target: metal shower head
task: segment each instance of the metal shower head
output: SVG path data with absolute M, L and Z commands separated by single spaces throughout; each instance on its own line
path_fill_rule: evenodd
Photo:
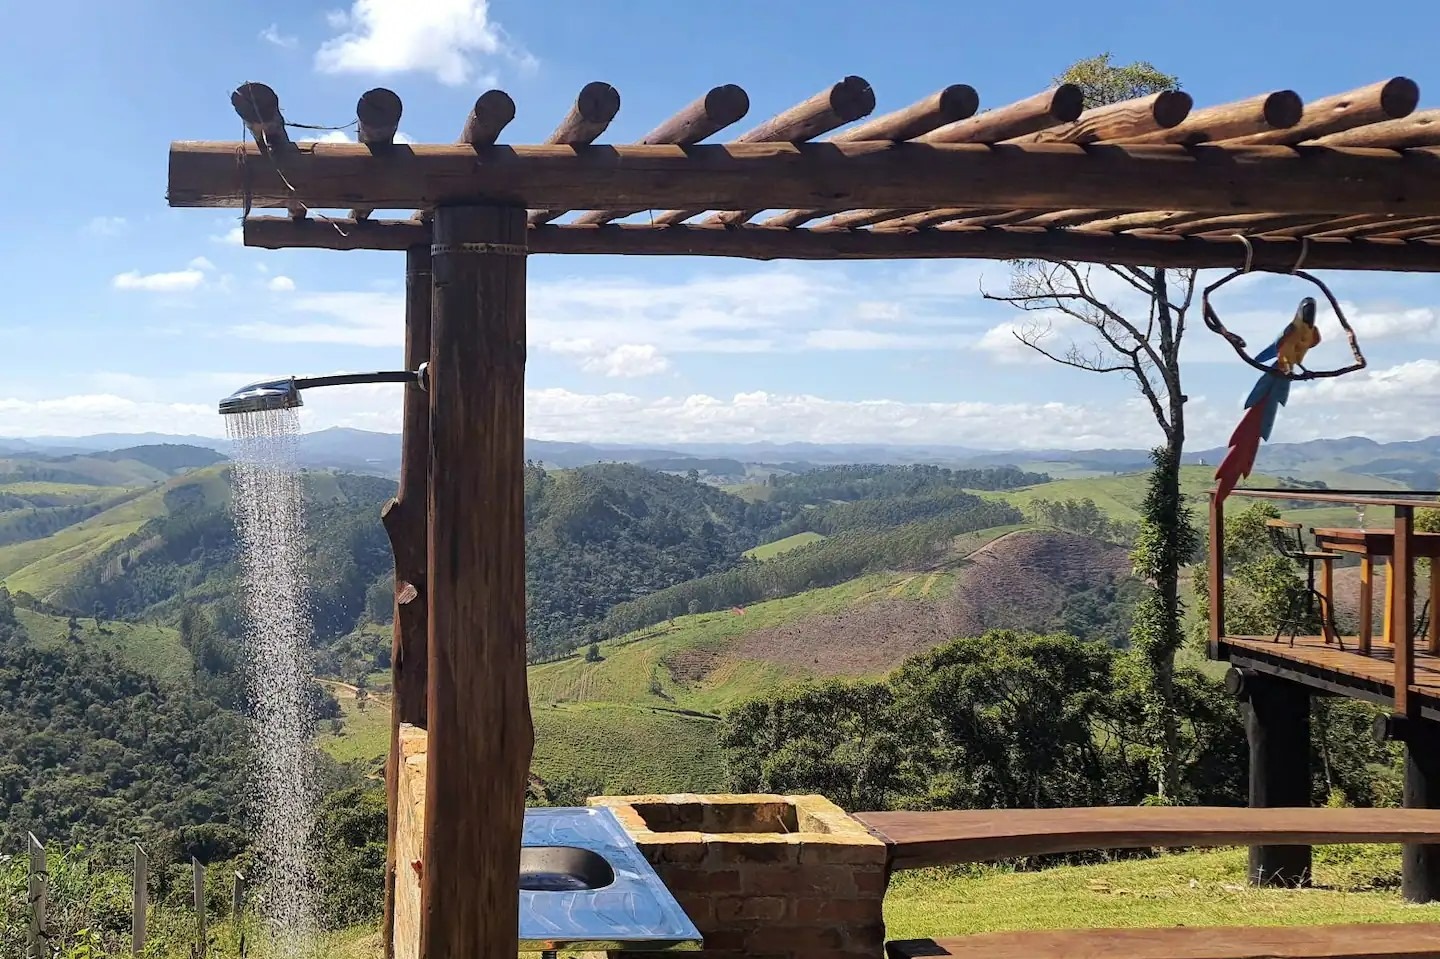
M 246 386 L 220 401 L 219 414 L 226 415 L 284 409 L 302 406 L 303 402 L 294 377 L 255 383 Z
M 411 384 L 423 390 L 428 390 L 428 363 L 422 363 L 417 370 L 345 374 L 300 378 L 292 377 L 250 384 L 220 401 L 219 414 L 227 415 L 294 408 L 303 405 L 300 390 L 317 387 L 388 382 Z

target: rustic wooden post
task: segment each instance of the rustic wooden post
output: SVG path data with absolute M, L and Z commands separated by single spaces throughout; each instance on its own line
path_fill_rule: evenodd
M 134 860 L 132 902 L 132 931 L 131 954 L 138 957 L 143 953 L 146 946 L 148 901 L 148 876 L 149 866 L 148 857 L 141 846 L 136 844 L 134 848 Z
M 1208 591 L 1209 595 L 1209 621 L 1208 655 L 1211 660 L 1219 659 L 1219 648 L 1224 635 L 1225 612 L 1224 599 L 1224 511 L 1222 498 L 1212 491 L 1210 497 L 1209 520 Z
M 49 953 L 46 943 L 47 891 L 48 868 L 45 849 L 33 833 L 28 833 L 29 866 L 28 883 L 28 900 L 30 907 L 30 921 L 28 937 L 30 959 L 41 959 Z
M 1395 713 L 1408 718 L 1416 718 L 1410 688 L 1414 682 L 1414 634 L 1413 611 L 1414 587 L 1414 512 L 1412 506 L 1398 505 L 1394 507 L 1394 543 L 1389 572 L 1389 583 L 1393 586 L 1389 594 L 1391 603 L 1389 614 L 1393 634 L 1394 664 L 1394 693 Z
M 204 959 L 207 951 L 207 940 L 205 890 L 205 866 L 192 856 L 193 892 L 194 907 L 196 918 L 196 941 L 194 954 L 200 959 Z
M 526 211 L 522 208 L 438 207 L 434 219 L 434 295 L 430 379 L 429 507 L 427 588 L 429 613 L 428 750 L 421 888 L 422 908 L 421 959 L 465 959 L 513 955 L 518 937 L 518 871 L 526 785 L 533 740 L 525 671 L 525 561 L 523 507 Z
M 395 557 L 395 591 L 392 672 L 391 741 L 386 770 L 388 836 L 382 928 L 386 959 L 393 959 L 396 830 L 398 821 L 399 730 L 402 722 L 425 728 L 428 666 L 427 605 L 425 594 L 428 506 L 429 397 L 418 387 L 411 385 L 405 389 L 399 487 L 396 498 L 387 503 L 381 514 Z M 404 368 L 414 370 L 430 360 L 432 296 L 431 255 L 428 245 L 407 250 Z
M 1406 723 L 1404 736 L 1405 768 L 1403 791 L 1403 805 L 1407 808 L 1440 809 L 1440 731 L 1433 722 L 1416 720 Z M 1425 903 L 1440 900 L 1440 845 L 1409 843 L 1402 846 L 1402 895 L 1408 902 Z
M 1310 805 L 1310 693 L 1304 686 L 1251 671 L 1231 668 L 1226 678 L 1227 689 L 1240 696 L 1249 747 L 1249 806 L 1254 808 L 1303 807 Z M 1262 845 L 1249 848 L 1249 879 L 1253 885 L 1291 887 L 1310 884 L 1312 853 L 1311 846 L 1287 845 Z

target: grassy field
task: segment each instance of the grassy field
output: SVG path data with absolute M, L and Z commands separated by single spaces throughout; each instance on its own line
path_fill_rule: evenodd
M 0 547 L 0 581 L 13 592 L 23 590 L 43 599 L 61 587 L 89 561 L 103 554 L 106 549 L 136 532 L 149 520 L 165 514 L 165 493 L 179 486 L 197 486 L 202 489 L 207 501 L 213 504 L 223 503 L 229 493 L 219 466 L 198 471 L 156 486 L 107 510 L 46 537 Z
M 83 648 L 111 650 L 125 664 L 135 669 L 164 679 L 185 680 L 191 676 L 193 666 L 190 653 L 182 644 L 177 630 L 156 624 L 102 621 L 97 625 L 93 618 L 80 618 L 79 623 L 79 643 Z M 41 648 L 64 648 L 70 645 L 68 619 L 17 607 L 16 614 L 32 643 Z
M 1309 889 L 1250 889 L 1246 884 L 1246 851 L 1237 849 L 1173 854 L 1149 859 L 1021 873 L 990 867 L 973 872 L 932 870 L 896 874 L 885 903 L 889 938 L 937 937 L 1006 930 L 1129 927 L 1141 926 L 1278 925 L 1366 922 L 1440 922 L 1440 904 L 1417 906 L 1405 904 L 1394 888 L 1376 889 L 1377 880 L 1386 885 L 1399 881 L 1399 847 L 1344 846 L 1316 848 L 1316 887 Z
M 543 779 L 552 780 L 578 772 L 601 781 L 604 792 L 612 794 L 717 790 L 723 787 L 724 777 L 713 720 L 650 708 L 613 703 L 535 704 L 532 709 L 536 740 L 531 769 Z
M 1009 502 L 1023 510 L 1037 500 L 1063 501 L 1069 499 L 1083 500 L 1089 498 L 1114 521 L 1138 522 L 1148 479 L 1146 472 L 1056 480 L 1049 483 L 1009 491 L 981 492 L 976 495 Z M 1181 469 L 1182 493 L 1194 500 L 1202 500 L 1213 485 L 1214 468 L 1207 466 L 1186 466 Z M 1274 478 L 1256 474 L 1246 482 L 1252 486 L 1269 486 L 1275 483 Z
M 341 726 L 338 732 L 330 731 L 328 723 L 323 723 L 319 741 L 320 747 L 338 761 L 345 762 L 354 761 L 367 762 L 380 759 L 388 752 L 390 740 L 390 710 L 384 701 L 372 697 L 361 703 L 353 696 L 336 696 L 342 711 Z
M 797 534 L 754 547 L 743 554 L 747 557 L 758 560 L 766 560 L 807 544 L 825 539 L 824 534 L 808 531 Z

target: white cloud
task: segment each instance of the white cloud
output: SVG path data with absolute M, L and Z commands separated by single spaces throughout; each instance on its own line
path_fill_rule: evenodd
M 179 292 L 195 290 L 204 283 L 205 275 L 201 270 L 194 267 L 179 271 L 143 274 L 133 270 L 113 276 L 112 285 L 116 290 L 133 290 L 153 292 Z
M 266 285 L 267 289 L 273 292 L 293 292 L 296 288 L 296 284 L 290 277 L 282 275 L 278 275 L 271 278 Z
M 57 435 L 72 436 L 110 432 L 158 432 L 213 435 L 217 433 L 217 415 L 213 404 L 172 403 L 135 400 L 108 393 L 93 393 L 43 399 L 0 398 L 0 435 L 15 436 Z
M 124 231 L 127 225 L 127 221 L 124 217 L 116 216 L 96 216 L 87 222 L 84 228 L 85 233 L 92 236 L 107 237 L 118 235 Z
M 402 131 L 397 131 L 393 138 L 395 143 L 404 144 L 412 144 L 417 142 L 415 138 L 408 134 Z
M 332 143 L 351 143 L 356 142 L 355 138 L 345 130 L 336 130 L 322 131 L 307 130 L 295 134 L 294 142 L 302 143 L 307 142 Z
M 371 73 L 381 75 L 424 71 L 449 86 L 494 82 L 493 65 L 503 59 L 533 66 L 533 58 L 516 48 L 490 15 L 489 0 L 355 0 L 348 13 L 333 13 L 328 17 L 331 27 L 342 32 L 319 47 L 314 63 L 321 73 Z
M 1440 326 L 1440 311 L 1430 307 L 1398 308 L 1387 310 L 1373 310 L 1357 309 L 1353 304 L 1341 303 L 1361 343 L 1368 339 L 1402 339 L 1428 337 L 1434 334 Z M 1321 332 L 1326 334 L 1343 335 L 1337 321 Z
M 243 227 L 236 226 L 221 234 L 212 235 L 210 238 L 212 242 L 235 246 L 243 246 L 244 242 Z
M 895 322 L 901 320 L 902 312 L 898 303 L 886 301 L 872 301 L 859 302 L 855 308 L 855 319 L 860 322 Z
M 294 48 L 298 43 L 298 39 L 295 35 L 281 34 L 277 24 L 273 23 L 260 32 L 259 38 L 268 43 L 281 48 Z
M 813 349 L 824 350 L 858 350 L 863 351 L 905 349 L 927 349 L 960 348 L 973 342 L 973 336 L 958 334 L 944 334 L 906 333 L 853 329 L 827 329 L 814 330 L 806 335 L 805 345 Z
M 557 353 L 578 357 L 581 370 L 610 377 L 631 378 L 653 375 L 666 371 L 670 365 L 668 359 L 652 344 L 623 344 L 612 349 L 585 339 L 559 340 L 545 344 L 545 348 Z
M 214 264 L 204 256 L 197 256 L 190 261 L 187 265 L 190 269 L 205 271 L 213 271 L 215 268 Z

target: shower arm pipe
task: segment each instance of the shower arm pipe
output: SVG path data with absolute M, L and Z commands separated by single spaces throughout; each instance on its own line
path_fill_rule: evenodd
M 309 377 L 296 377 L 292 379 L 293 387 L 298 390 L 316 387 L 394 382 L 405 383 L 414 383 L 422 388 L 426 388 L 426 364 L 421 364 L 420 368 L 414 371 L 386 371 L 363 373 L 354 373 Z

